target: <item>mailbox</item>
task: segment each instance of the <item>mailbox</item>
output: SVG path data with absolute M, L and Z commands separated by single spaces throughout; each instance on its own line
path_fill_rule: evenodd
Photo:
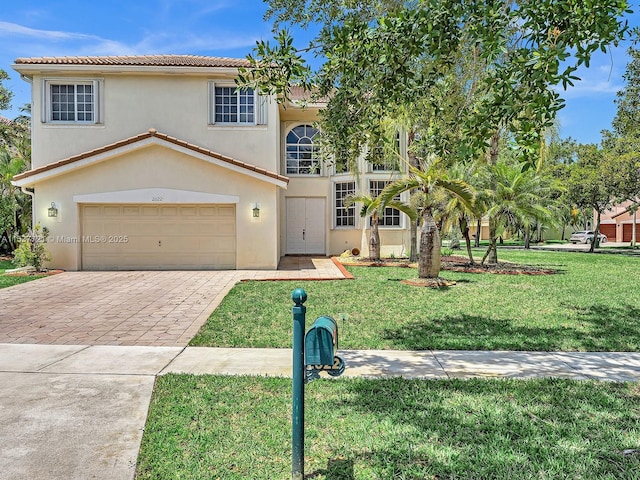
M 317 318 L 305 336 L 305 364 L 315 366 L 334 366 L 334 357 L 338 348 L 338 326 L 335 320 L 328 316 L 322 316 Z

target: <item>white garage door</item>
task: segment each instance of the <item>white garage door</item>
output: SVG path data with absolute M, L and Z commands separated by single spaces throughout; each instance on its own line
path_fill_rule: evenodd
M 82 205 L 82 252 L 83 270 L 166 269 L 170 270 L 193 269 L 236 269 L 236 246 L 235 205 Z

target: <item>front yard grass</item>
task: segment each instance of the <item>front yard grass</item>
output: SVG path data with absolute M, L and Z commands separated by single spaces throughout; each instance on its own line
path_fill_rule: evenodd
M 23 283 L 37 279 L 42 277 L 44 275 L 13 276 L 5 275 L 4 274 L 6 270 L 15 268 L 13 264 L 10 260 L 0 260 L 0 288 L 4 288 Z
M 192 341 L 190 345 L 229 347 L 291 347 L 291 291 L 300 286 L 308 292 L 307 324 L 320 315 L 330 315 L 339 321 L 341 349 L 529 350 L 534 351 L 640 351 L 640 258 L 622 255 L 510 250 L 499 253 L 500 260 L 547 267 L 557 270 L 558 274 L 541 276 L 476 274 L 443 271 L 441 276 L 458 282 L 454 287 L 441 289 L 414 287 L 402 284 L 400 280 L 418 276 L 415 269 L 386 267 L 349 267 L 356 280 L 333 281 L 249 282 L 236 285 Z
M 340 480 L 467 478 L 481 479 L 555 479 L 578 478 L 601 479 L 640 479 L 640 388 L 638 384 L 549 379 L 531 380 L 441 380 L 437 381 L 341 379 L 336 381 L 318 380 L 306 386 L 306 433 L 305 466 L 306 478 Z M 291 478 L 291 379 L 273 378 L 169 375 L 157 379 L 137 466 L 136 479 L 280 479 Z

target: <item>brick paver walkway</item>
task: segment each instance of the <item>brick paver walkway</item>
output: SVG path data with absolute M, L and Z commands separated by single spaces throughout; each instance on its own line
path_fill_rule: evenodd
M 0 343 L 20 343 L 62 345 L 124 345 L 147 346 L 185 346 L 232 287 L 242 279 L 280 279 L 345 278 L 331 259 L 286 257 L 281 264 L 282 271 L 138 271 L 114 272 L 68 272 L 0 290 Z

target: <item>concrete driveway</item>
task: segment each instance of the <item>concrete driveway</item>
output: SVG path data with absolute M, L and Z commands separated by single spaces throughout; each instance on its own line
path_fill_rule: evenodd
M 185 346 L 196 333 L 232 287 L 242 279 L 316 279 L 344 278 L 343 274 L 330 258 L 286 257 L 278 271 L 136 271 L 114 272 L 68 272 L 0 290 L 0 343 L 67 345 Z
M 239 279 L 236 271 L 212 272 L 128 271 L 124 272 L 69 272 L 0 290 L 0 343 L 17 343 L 63 345 L 102 345 L 185 346 L 230 289 Z

